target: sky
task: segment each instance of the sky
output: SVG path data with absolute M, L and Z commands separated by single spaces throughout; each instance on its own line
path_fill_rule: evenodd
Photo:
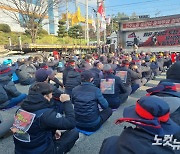
M 169 15 L 180 14 L 180 0 L 105 0 L 106 16 L 112 16 L 112 15 L 116 16 L 118 12 L 126 14 L 130 16 L 134 11 L 137 15 L 150 15 L 150 17 L 163 16 Z M 89 0 L 89 14 L 92 14 L 93 12 L 93 8 L 96 9 L 97 0 Z M 78 5 L 81 9 L 82 14 L 85 14 L 85 0 L 76 0 L 78 1 Z M 69 6 L 70 10 L 68 11 L 73 12 L 75 11 L 75 3 L 70 3 Z

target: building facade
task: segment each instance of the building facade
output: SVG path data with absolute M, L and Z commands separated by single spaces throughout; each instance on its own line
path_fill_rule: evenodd
M 125 21 L 120 23 L 119 39 L 119 43 L 126 49 L 132 49 L 133 45 L 135 44 L 141 49 L 146 50 L 172 50 L 176 51 L 176 50 L 180 51 L 180 14 L 178 15 L 166 16 L 162 17 L 145 19 L 143 20 L 129 21 Z
M 12 31 L 17 32 L 24 32 L 25 30 L 23 26 L 23 19 L 22 19 L 25 14 L 20 14 L 16 8 L 13 4 L 9 5 L 9 2 L 8 5 L 6 5 L 7 1 L 5 0 L 0 0 L 2 1 L 0 5 L 0 24 L 8 24 L 11 28 Z M 48 33 L 53 35 L 57 35 L 58 28 L 58 24 L 59 18 L 58 8 L 50 7 L 48 7 L 48 10 L 47 15 L 42 22 L 42 26 Z M 37 1 L 40 1 L 38 0 L 30 0 L 29 3 L 31 3 L 31 6 L 36 5 L 34 4 L 38 5 Z M 19 18 L 20 24 L 17 20 L 13 19 L 15 15 Z M 46 2 L 51 3 L 52 3 L 53 0 L 49 0 Z

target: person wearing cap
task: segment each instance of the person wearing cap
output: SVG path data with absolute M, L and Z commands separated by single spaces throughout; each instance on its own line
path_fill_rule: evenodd
M 51 72 L 49 75 L 48 82 L 53 81 L 54 82 L 56 87 L 59 88 L 60 85 L 62 89 L 63 87 L 64 89 L 64 87 L 63 83 L 58 80 L 55 76 L 56 75 L 55 71 L 54 71 L 50 68 L 44 63 L 43 62 L 40 66 L 41 69 L 43 69 L 47 70 Z
M 29 153 L 33 154 L 37 153 L 50 154 L 57 154 L 57 153 L 61 154 L 69 152 L 79 137 L 79 133 L 74 129 L 75 125 L 75 117 L 72 104 L 71 104 L 69 95 L 63 93 L 59 98 L 64 105 L 65 115 L 63 116 L 55 109 L 53 104 L 51 101 L 52 95 L 52 91 L 51 87 L 48 83 L 42 82 L 36 82 L 30 89 L 27 98 L 23 102 L 20 108 L 15 116 L 15 121 L 11 129 L 14 135 L 15 153 Z M 19 125 L 21 125 L 21 130 L 19 130 Z M 20 119 L 26 119 L 25 121 Z
M 52 101 L 53 101 L 55 106 L 56 106 L 57 109 L 58 107 L 58 111 L 63 114 L 64 110 L 63 108 L 62 101 L 61 103 L 59 99 L 60 95 L 64 92 L 60 90 L 59 87 L 56 86 L 56 83 L 55 85 L 50 83 L 50 80 L 55 81 L 53 79 L 54 74 L 53 70 L 48 68 L 49 69 L 41 68 L 37 70 L 35 74 L 35 76 L 36 82 L 34 83 L 38 82 L 42 82 L 49 83 L 53 91 L 52 94 L 53 94 Z
M 145 78 L 147 81 L 148 83 L 148 81 L 153 79 L 154 78 L 154 74 L 151 69 L 149 65 L 144 61 L 146 60 L 141 60 L 141 66 L 140 66 L 142 70 L 142 78 Z
M 148 94 L 146 95 L 153 95 L 157 96 L 167 102 L 170 107 L 170 113 L 172 113 L 171 116 L 172 116 L 174 121 L 178 123 L 180 125 L 179 117 L 180 115 L 180 72 L 178 71 L 180 68 L 180 62 L 176 62 L 169 68 L 166 74 L 166 79 L 160 81 L 160 83 L 155 87 L 148 89 L 147 90 Z
M 130 71 L 131 75 L 131 84 L 132 90 L 131 94 L 135 92 L 138 88 L 145 84 L 147 81 L 146 79 L 142 77 L 142 73 L 141 68 L 138 68 L 138 67 L 133 61 L 130 65 L 131 73 Z
M 26 94 L 21 94 L 17 89 L 13 81 L 11 81 L 12 77 L 13 72 L 14 74 L 15 69 L 6 65 L 0 65 L 0 116 L 2 116 L 1 120 L 0 121 L 0 137 L 4 136 L 9 130 L 13 123 L 13 120 L 14 114 L 19 107 L 16 105 L 18 105 L 26 98 Z
M 131 106 L 124 109 L 123 116 L 125 118 L 121 118 L 116 121 L 116 124 L 119 124 L 123 122 L 127 122 L 132 124 L 136 126 L 135 128 L 129 127 L 124 129 L 120 136 L 115 136 L 107 138 L 103 142 L 100 150 L 100 154 L 107 154 L 111 153 L 116 154 L 169 154 L 178 154 L 180 150 L 174 150 L 171 146 L 173 143 L 173 139 L 177 139 L 177 135 L 180 131 L 180 126 L 175 123 L 170 117 L 170 109 L 167 103 L 161 99 L 155 96 L 146 97 L 146 96 L 141 98 L 136 103 L 136 105 Z M 172 143 L 166 136 L 170 136 L 173 135 Z M 160 143 L 155 145 L 158 141 Z
M 125 87 L 120 77 L 116 76 L 113 73 L 113 69 L 112 71 L 111 65 L 107 64 L 105 64 L 103 68 L 103 79 L 107 80 L 106 81 L 110 80 L 114 80 L 115 81 L 114 86 L 114 91 L 113 93 L 109 92 L 111 93 L 103 93 L 104 98 L 105 97 L 109 104 L 109 108 L 110 107 L 113 109 L 117 109 L 120 105 L 121 104 L 125 102 L 127 100 L 128 96 L 129 93 L 127 92 Z
M 75 114 L 76 122 L 76 127 L 82 130 L 90 132 L 93 132 L 99 129 L 102 125 L 112 114 L 112 110 L 113 109 L 109 108 L 109 105 L 107 101 L 103 96 L 101 90 L 98 88 L 92 83 L 93 79 L 93 74 L 91 73 L 92 72 L 87 70 L 81 73 L 81 78 L 82 80 L 81 85 L 80 85 L 76 87 L 72 90 L 72 101 L 74 105 Z M 100 111 L 98 105 L 100 105 L 102 109 L 102 111 Z
M 92 72 L 93 76 L 93 82 L 96 86 L 97 87 L 99 88 L 100 86 L 100 80 L 103 76 L 102 69 L 103 69 L 103 65 L 99 60 L 95 60 L 97 61 L 94 61 L 94 67 L 91 69 L 89 70 Z
M 123 83 L 128 94 L 129 95 L 130 95 L 132 91 L 131 82 L 131 70 L 129 68 L 129 61 L 127 60 L 123 60 L 121 66 L 118 66 L 115 71 L 117 75 L 118 71 L 123 71 L 127 73 L 127 75 L 126 79 Z
M 63 72 L 63 83 L 65 87 L 65 93 L 69 94 L 71 97 L 72 89 L 75 87 L 79 85 L 80 85 L 81 81 L 81 77 L 80 74 L 75 68 L 76 65 L 74 60 L 70 60 L 68 63 L 68 65 Z

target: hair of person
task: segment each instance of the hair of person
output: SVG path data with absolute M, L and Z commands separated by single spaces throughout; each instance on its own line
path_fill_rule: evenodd
M 52 93 L 52 89 L 49 83 L 42 82 L 38 82 L 34 84 L 31 89 L 33 91 L 39 93 L 43 95 L 47 95 L 51 93 Z

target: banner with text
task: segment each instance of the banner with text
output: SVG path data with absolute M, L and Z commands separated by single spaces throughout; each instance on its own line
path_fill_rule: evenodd
M 172 28 L 174 29 L 169 29 L 148 31 L 131 32 L 127 32 L 126 35 L 126 46 L 129 47 L 133 46 L 135 44 L 139 47 L 159 46 L 175 46 L 180 45 L 180 28 Z

